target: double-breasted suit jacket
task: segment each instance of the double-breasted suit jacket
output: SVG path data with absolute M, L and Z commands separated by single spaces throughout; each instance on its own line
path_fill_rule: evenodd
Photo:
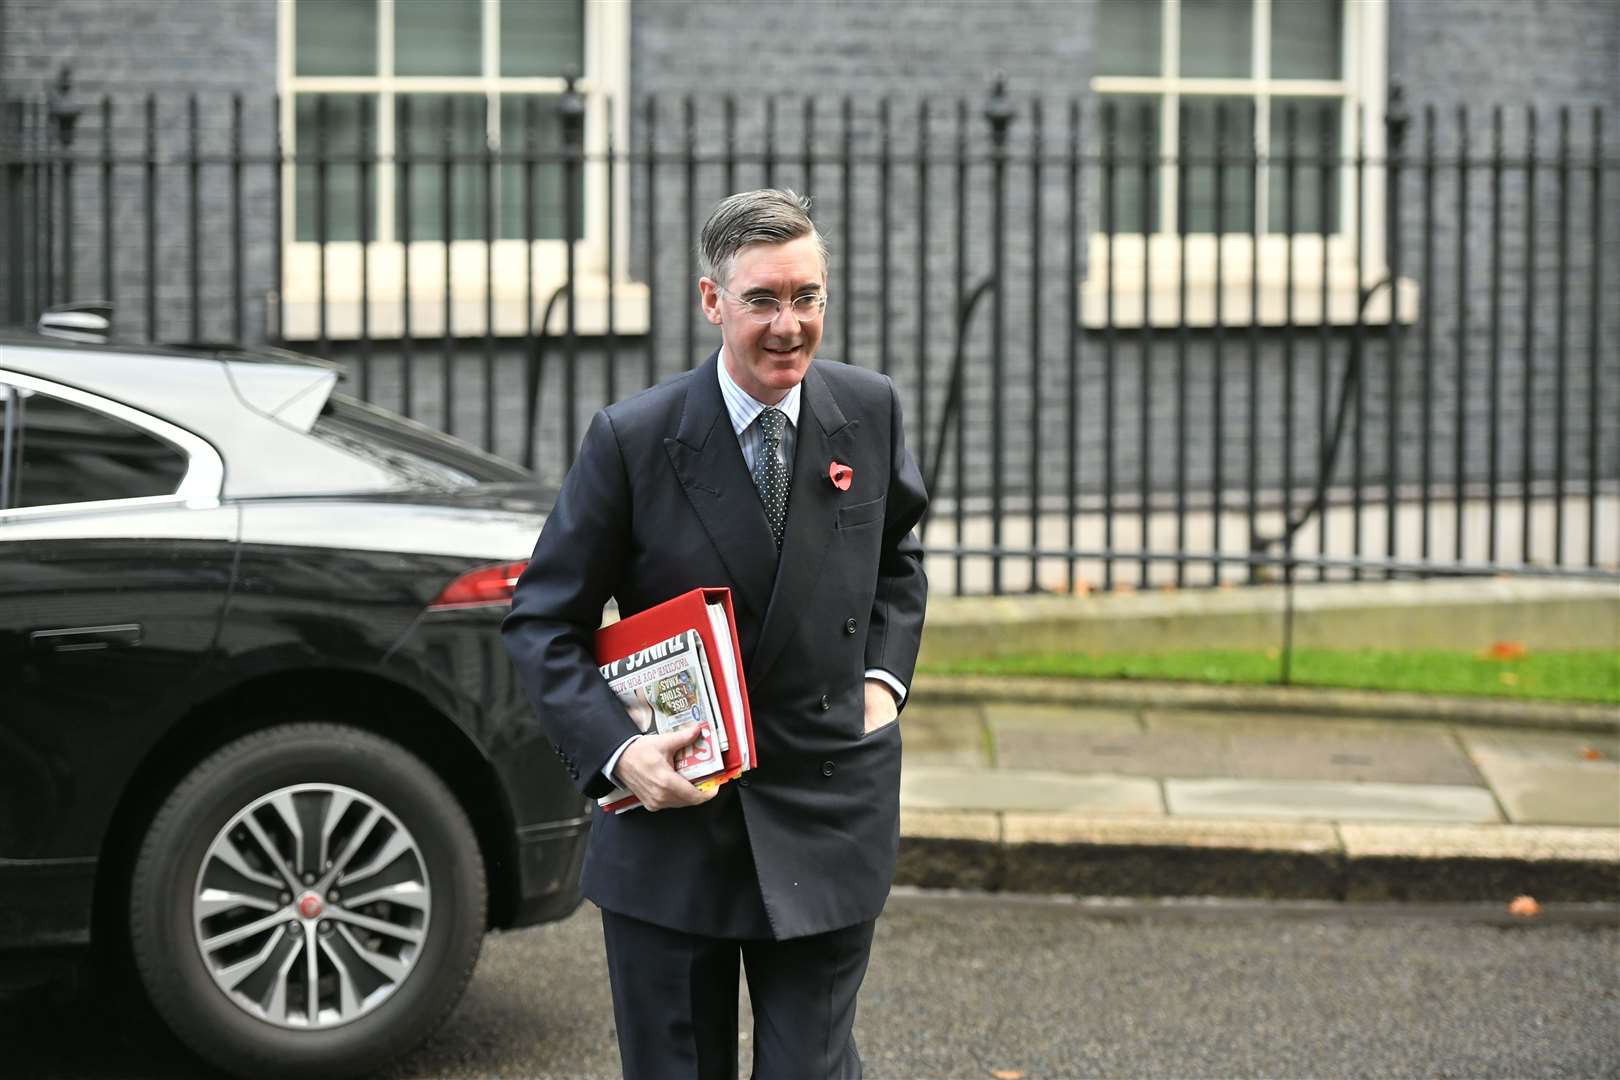
M 898 396 L 887 376 L 816 359 L 804 378 L 783 544 L 779 556 L 718 387 L 717 354 L 697 368 L 597 413 L 518 585 L 503 635 L 547 734 L 586 796 L 601 796 L 611 787 L 600 770 L 636 728 L 597 670 L 591 646 L 608 598 L 627 616 L 696 587 L 730 586 L 756 736 L 758 767 L 698 807 L 595 815 L 582 880 L 583 893 L 604 909 L 682 931 L 720 937 L 800 937 L 875 918 L 886 900 L 897 856 L 900 724 L 864 734 L 864 672 L 879 667 L 909 685 L 918 651 L 926 594 L 921 547 L 911 532 L 927 505 L 920 474 L 904 445 Z M 828 475 L 834 461 L 853 468 L 851 487 L 839 491 Z

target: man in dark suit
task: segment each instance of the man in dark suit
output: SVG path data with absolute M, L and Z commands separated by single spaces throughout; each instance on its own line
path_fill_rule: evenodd
M 754 1074 L 763 1078 L 860 1076 L 852 1032 L 856 994 L 866 969 L 874 925 L 891 885 L 897 847 L 900 735 L 897 720 L 918 651 L 926 594 L 921 547 L 911 533 L 927 505 L 920 474 L 904 445 L 898 395 L 887 376 L 814 358 L 827 302 L 827 255 L 803 201 L 791 192 L 764 190 L 731 195 L 713 211 L 702 232 L 701 310 L 721 330 L 722 348 L 699 367 L 601 411 L 593 420 L 517 589 L 503 635 L 548 735 L 586 796 L 600 797 L 617 781 L 638 794 L 647 809 L 594 816 L 582 891 L 600 907 L 622 1059 L 626 1077 L 735 1077 L 739 956 L 755 1013 Z M 639 733 L 597 670 L 592 640 L 610 596 L 626 616 L 697 587 L 730 586 L 756 736 L 758 767 L 712 793 L 699 790 L 673 770 L 672 757 L 689 738 Z

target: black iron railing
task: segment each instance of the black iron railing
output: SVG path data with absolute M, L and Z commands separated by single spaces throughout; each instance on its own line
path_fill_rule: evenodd
M 1602 110 L 1406 107 L 1397 90 L 1380 116 L 1349 100 L 1011 99 L 999 83 L 985 101 L 644 99 L 625 106 L 573 92 L 503 101 L 417 94 L 77 102 L 65 80 L 41 100 L 0 105 L 0 313 L 16 324 L 65 299 L 111 299 L 123 334 L 155 340 L 277 342 L 343 362 L 354 392 L 555 475 L 566 465 L 593 409 L 694 364 L 716 343 L 697 312 L 695 242 L 705 208 L 735 188 L 783 184 L 809 194 L 834 255 L 821 355 L 891 373 L 901 388 L 912 446 L 936 499 L 926 532 L 937 581 L 964 593 L 1505 572 L 1614 577 L 1620 556 L 1620 311 L 1604 291 L 1620 277 L 1620 223 Z

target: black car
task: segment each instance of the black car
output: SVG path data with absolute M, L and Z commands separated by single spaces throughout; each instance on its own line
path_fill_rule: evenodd
M 127 956 L 155 1007 L 185 1043 L 221 1068 L 246 1073 L 293 1075 L 366 1070 L 426 1038 L 464 991 L 486 930 L 556 920 L 573 911 L 589 811 L 536 725 L 496 631 L 543 518 L 534 475 L 408 420 L 337 393 L 335 368 L 287 353 L 120 346 L 0 335 L 0 947 L 92 944 Z

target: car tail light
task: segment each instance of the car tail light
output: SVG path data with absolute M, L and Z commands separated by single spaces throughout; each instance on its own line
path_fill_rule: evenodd
M 429 605 L 429 610 L 510 603 L 517 581 L 528 563 L 523 561 L 481 567 L 463 574 L 448 584 Z

